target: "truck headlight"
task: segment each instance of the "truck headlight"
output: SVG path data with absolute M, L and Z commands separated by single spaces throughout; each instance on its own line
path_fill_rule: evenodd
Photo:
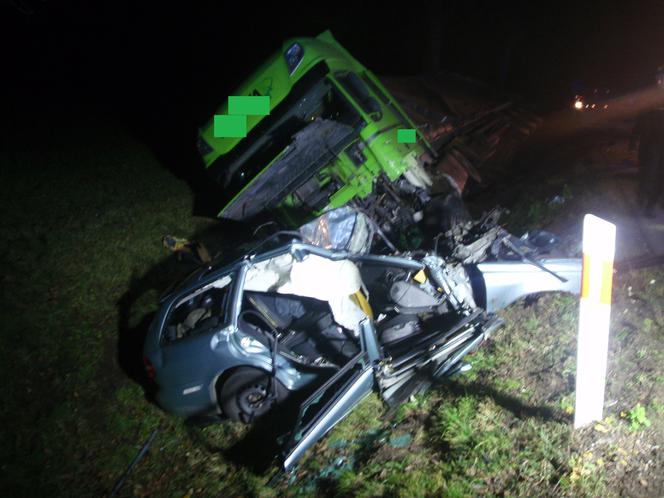
M 284 54 L 285 59 L 289 70 L 289 74 L 292 75 L 299 65 L 303 58 L 304 52 L 302 46 L 298 43 L 293 43 L 286 51 Z

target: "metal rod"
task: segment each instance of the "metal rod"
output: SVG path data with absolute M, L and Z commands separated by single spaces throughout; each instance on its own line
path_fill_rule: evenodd
M 157 427 L 151 433 L 147 440 L 139 452 L 136 456 L 132 461 L 125 472 L 122 476 L 116 483 L 112 491 L 109 496 L 112 498 L 116 496 L 122 487 L 128 479 L 131 473 L 136 466 L 143 458 L 147 452 L 149 448 L 153 442 L 159 430 Z
M 525 261 L 550 274 L 565 284 L 568 280 L 549 269 L 544 265 L 535 259 L 528 256 L 509 240 L 509 235 L 502 239 L 502 243 L 504 244 L 522 258 L 523 261 Z

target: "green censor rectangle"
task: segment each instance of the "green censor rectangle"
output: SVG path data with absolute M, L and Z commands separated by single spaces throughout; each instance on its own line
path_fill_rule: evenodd
M 215 115 L 214 117 L 213 136 L 217 138 L 242 138 L 247 136 L 247 120 L 246 115 Z
M 397 129 L 397 139 L 398 143 L 416 143 L 416 129 Z
M 228 115 L 268 115 L 270 110 L 270 96 L 229 96 L 228 101 Z

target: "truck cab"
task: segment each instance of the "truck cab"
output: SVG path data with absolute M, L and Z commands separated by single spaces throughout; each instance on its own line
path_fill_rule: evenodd
M 420 197 L 432 183 L 423 164 L 425 158 L 435 156 L 429 145 L 418 131 L 416 143 L 398 143 L 397 129 L 414 129 L 415 125 L 376 77 L 337 42 L 328 30 L 315 38 L 299 38 L 286 41 L 281 48 L 235 91 L 236 96 L 269 96 L 270 110 L 266 116 L 247 116 L 247 135 L 243 137 L 216 137 L 212 119 L 200 131 L 198 146 L 208 172 L 222 187 L 224 196 L 219 217 L 239 221 L 248 220 L 265 213 L 274 213 L 288 224 L 297 226 L 326 211 L 353 202 L 360 208 L 373 206 L 387 194 L 399 201 L 404 196 Z M 373 213 L 381 221 L 402 209 L 393 201 L 381 213 Z M 227 101 L 215 113 L 228 114 Z M 405 211 L 398 216 L 412 217 Z

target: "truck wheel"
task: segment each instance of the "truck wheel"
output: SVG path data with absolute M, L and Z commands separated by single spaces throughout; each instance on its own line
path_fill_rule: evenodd
M 458 224 L 468 222 L 472 219 L 461 197 L 457 193 L 453 192 L 445 195 L 439 195 L 432 198 L 425 210 L 423 224 L 427 232 L 433 235 L 443 232 L 444 233 Z
M 255 368 L 241 367 L 233 372 L 222 385 L 219 394 L 219 401 L 223 412 L 229 419 L 249 424 L 264 416 L 272 407 L 285 399 L 287 391 L 283 384 L 264 371 Z M 271 386 L 272 381 L 276 384 Z

